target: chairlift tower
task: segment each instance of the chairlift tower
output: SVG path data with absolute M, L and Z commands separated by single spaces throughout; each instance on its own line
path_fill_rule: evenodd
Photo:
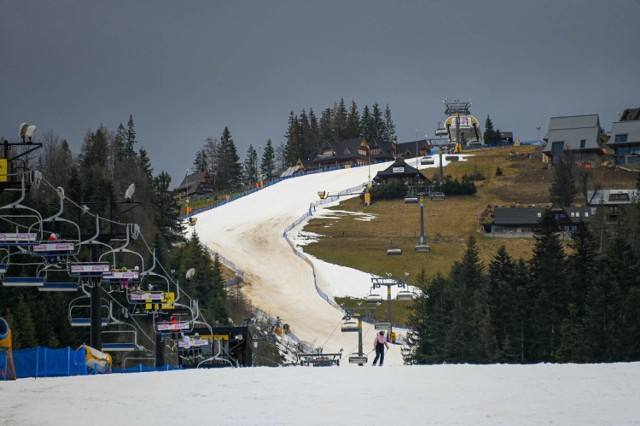
M 366 365 L 368 361 L 367 355 L 364 354 L 363 347 L 362 324 L 362 315 L 358 312 L 364 312 L 366 315 L 367 311 L 371 314 L 375 308 L 375 306 L 359 306 L 347 308 L 349 310 L 354 311 L 354 314 L 348 314 L 348 318 L 357 318 L 358 322 L 357 330 L 358 334 L 358 353 L 349 355 L 349 362 L 361 366 Z
M 398 293 L 397 300 L 409 300 L 413 298 L 412 292 L 408 291 L 408 286 L 406 280 L 408 273 L 405 272 L 404 276 L 401 278 L 395 278 L 388 272 L 386 277 L 371 277 L 373 289 L 380 288 L 384 286 L 387 287 L 387 298 L 386 321 L 382 323 L 378 322 L 374 326 L 378 330 L 383 330 L 388 329 L 388 338 L 391 339 L 392 327 L 391 292 L 391 287 L 396 286 L 405 290 Z
M 424 212 L 425 194 L 421 193 L 419 196 L 420 216 L 420 234 L 419 243 L 415 247 L 415 252 L 429 252 L 430 248 L 427 243 L 424 228 Z

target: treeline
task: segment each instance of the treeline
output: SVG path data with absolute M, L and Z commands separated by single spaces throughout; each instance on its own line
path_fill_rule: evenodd
M 404 354 L 406 362 L 411 364 L 462 363 L 614 362 L 640 360 L 640 245 L 637 236 L 640 229 L 640 208 L 637 199 L 626 211 L 616 230 L 607 235 L 603 228 L 590 230 L 582 221 L 572 233 L 568 250 L 562 245 L 553 213 L 549 209 L 541 218 L 535 234 L 536 241 L 532 258 L 528 261 L 512 259 L 503 245 L 486 268 L 480 260 L 475 238 L 470 237 L 463 258 L 455 263 L 446 277 L 439 274 L 429 279 L 423 271 L 418 280 L 422 292 L 415 301 L 410 318 L 409 348 Z
M 143 148 L 138 149 L 134 121 L 130 115 L 127 125 L 120 124 L 115 132 L 103 126 L 87 132 L 82 143 L 79 155 L 74 156 L 66 141 L 51 133 L 44 134 L 42 138 L 43 148 L 25 157 L 25 168 L 42 172 L 47 184 L 32 187 L 22 203 L 38 211 L 45 218 L 59 210 L 59 200 L 53 188 L 63 187 L 66 198 L 63 217 L 79 223 L 83 240 L 96 235 L 96 215 L 103 219 L 101 234 L 123 234 L 125 228 L 117 223 L 137 223 L 144 238 L 133 239 L 127 248 L 140 253 L 144 258 L 145 266 L 153 263 L 151 250 L 155 250 L 157 266 L 155 272 L 173 271 L 175 279 L 181 281 L 181 289 L 192 298 L 198 299 L 201 311 L 210 324 L 225 324 L 239 299 L 227 300 L 220 263 L 205 251 L 195 233 L 191 240 L 185 240 L 183 225 L 178 218 L 179 206 L 170 189 L 171 177 L 166 171 L 154 176 L 148 155 Z M 55 347 L 80 344 L 87 339 L 88 331 L 70 327 L 67 313 L 70 300 L 79 294 L 43 292 L 37 290 L 0 286 L 0 316 L 8 319 L 11 325 L 16 348 L 40 345 Z M 35 266 L 10 265 L 12 276 L 36 276 Z M 0 206 L 15 201 L 19 194 L 6 191 L 0 194 Z M 132 202 L 125 202 L 124 193 L 131 184 L 136 185 Z M 5 221 L 0 224 L 0 232 L 16 232 L 15 225 Z M 196 274 L 192 281 L 184 282 L 185 272 L 191 268 L 196 268 Z
M 206 139 L 204 145 L 197 151 L 193 165 L 193 171 L 206 171 L 214 180 L 215 190 L 221 192 L 232 192 L 254 186 L 257 182 L 275 177 L 279 172 L 301 160 L 305 164 L 315 157 L 325 142 L 360 137 L 364 137 L 368 140 L 378 139 L 396 141 L 396 130 L 388 104 L 383 111 L 378 103 L 374 103 L 371 108 L 366 104 L 361 112 L 353 100 L 348 109 L 343 98 L 332 107 L 324 109 L 319 119 L 311 108 L 308 113 L 304 110 L 297 116 L 292 110 L 289 115 L 285 143 L 275 147 L 269 138 L 263 146 L 250 145 L 246 153 L 244 163 L 240 161 L 234 140 L 229 129 L 225 128 L 220 138 L 210 137 Z

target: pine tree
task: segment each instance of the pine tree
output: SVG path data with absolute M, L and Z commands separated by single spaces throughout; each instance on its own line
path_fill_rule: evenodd
M 258 180 L 258 154 L 251 144 L 247 151 L 243 168 L 243 179 L 245 184 L 251 186 L 257 184 Z
M 534 361 L 553 361 L 556 348 L 561 340 L 560 326 L 566 314 L 569 301 L 570 289 L 567 281 L 567 277 L 564 251 L 558 235 L 558 226 L 551 210 L 545 210 L 536 228 L 534 236 L 536 241 L 533 256 L 530 262 L 532 282 L 535 287 L 535 293 L 532 300 L 534 308 L 532 316 L 534 335 L 532 343 Z
M 298 118 L 294 115 L 293 111 L 290 112 L 288 129 L 285 135 L 286 139 L 285 152 L 284 150 L 285 160 L 285 164 L 288 166 L 295 164 L 298 160 L 302 158 L 301 131 L 300 124 Z
M 35 326 L 29 305 L 22 296 L 20 296 L 15 311 L 15 318 L 19 318 L 20 320 L 12 324 L 12 332 L 14 345 L 14 349 L 21 349 L 34 347 L 38 345 Z
M 392 143 L 396 143 L 395 134 L 390 133 L 390 131 L 395 129 L 389 129 L 385 128 L 385 121 L 383 117 L 383 114 L 378 103 L 374 103 L 372 106 L 372 110 L 371 114 L 373 135 L 374 139 L 380 139 L 387 140 Z
M 574 162 L 569 154 L 561 154 L 554 158 L 553 164 L 554 166 L 554 174 L 552 183 L 550 187 L 550 199 L 553 204 L 565 207 L 570 207 L 575 199 L 577 191 L 576 187 L 575 170 Z
M 157 203 L 158 214 L 156 227 L 157 226 L 164 240 L 169 245 L 179 241 L 184 231 L 184 226 L 179 218 L 180 208 L 170 188 L 171 182 L 171 176 L 166 172 L 161 172 L 153 181 L 153 189 Z
M 131 159 L 135 158 L 135 144 L 137 143 L 136 136 L 135 126 L 133 118 L 131 114 L 130 115 L 127 125 L 126 139 L 124 147 L 124 154 L 125 158 Z
M 347 118 L 348 114 L 346 106 L 343 98 L 341 98 L 338 104 L 334 106 L 334 130 L 337 140 L 343 140 L 349 138 L 349 131 Z
M 326 108 L 322 113 L 319 123 L 319 134 L 320 142 L 323 143 L 334 141 L 336 137 L 334 130 L 334 121 L 333 114 L 331 108 Z
M 271 139 L 268 139 L 262 156 L 260 167 L 260 172 L 263 176 L 263 180 L 268 179 L 275 175 L 275 154 Z
M 489 115 L 488 115 L 485 121 L 484 138 L 484 144 L 494 144 L 500 141 L 499 133 L 494 130 L 494 126 L 492 121 Z
M 204 147 L 197 151 L 196 156 L 194 160 L 193 165 L 194 170 L 200 172 L 209 170 L 209 167 L 207 155 Z
M 384 133 L 387 140 L 397 142 L 396 130 L 394 122 L 392 118 L 391 110 L 388 103 L 385 108 L 384 115 Z
M 225 127 L 219 144 L 217 156 L 218 161 L 217 168 L 217 175 L 215 181 L 219 190 L 234 191 L 239 188 L 242 176 L 242 166 L 238 155 L 237 154 L 235 144 L 228 128 Z
M 356 102 L 352 101 L 347 117 L 347 120 L 345 133 L 347 138 L 355 138 L 360 136 L 360 116 Z
M 519 327 L 517 322 L 519 305 L 516 293 L 516 265 L 503 244 L 489 265 L 488 294 L 488 302 L 492 323 L 492 331 L 497 343 L 498 361 L 507 362 L 517 361 L 518 350 L 514 345 L 517 343 Z

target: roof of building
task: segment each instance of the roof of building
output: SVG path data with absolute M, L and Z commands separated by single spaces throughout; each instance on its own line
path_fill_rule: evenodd
M 628 204 L 632 202 L 640 196 L 638 190 L 634 189 L 601 189 L 597 191 L 591 190 L 587 190 L 587 203 L 592 206 L 596 206 L 601 204 L 606 205 L 613 205 Z
M 378 172 L 373 180 L 380 178 L 397 177 L 423 177 L 419 170 L 413 167 L 408 164 L 402 159 L 397 160 L 391 165 L 386 169 Z
M 496 207 L 493 212 L 494 224 L 499 225 L 527 225 L 536 224 L 542 216 L 544 212 L 547 208 L 541 207 Z M 590 209 L 587 207 L 568 207 L 563 209 L 570 221 L 576 223 L 582 220 L 586 222 L 590 221 Z
M 563 150 L 588 150 L 601 149 L 601 138 L 602 130 L 599 124 L 599 119 L 597 114 L 588 115 L 559 117 L 553 117 L 550 119 L 549 130 L 546 136 L 547 143 L 543 151 L 551 153 L 554 142 L 564 142 Z M 584 139 L 585 147 L 581 146 Z
M 174 190 L 179 191 L 183 191 L 186 189 L 188 193 L 194 193 L 197 189 L 199 184 L 204 181 L 208 180 L 209 174 L 205 171 L 200 171 L 193 174 L 185 176 L 185 177 L 179 186 Z
M 620 121 L 635 121 L 640 120 L 640 107 L 638 108 L 633 108 L 625 109 L 620 118 Z

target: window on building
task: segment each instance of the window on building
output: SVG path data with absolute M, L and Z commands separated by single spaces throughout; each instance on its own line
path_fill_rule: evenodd
M 552 154 L 557 155 L 555 154 L 560 154 L 563 152 L 564 146 L 564 141 L 554 141 L 556 142 L 552 142 Z
M 580 144 L 580 148 L 582 149 L 586 147 L 586 139 L 581 139 Z
M 616 134 L 615 137 L 615 142 L 618 143 L 622 143 L 627 142 L 628 134 Z

